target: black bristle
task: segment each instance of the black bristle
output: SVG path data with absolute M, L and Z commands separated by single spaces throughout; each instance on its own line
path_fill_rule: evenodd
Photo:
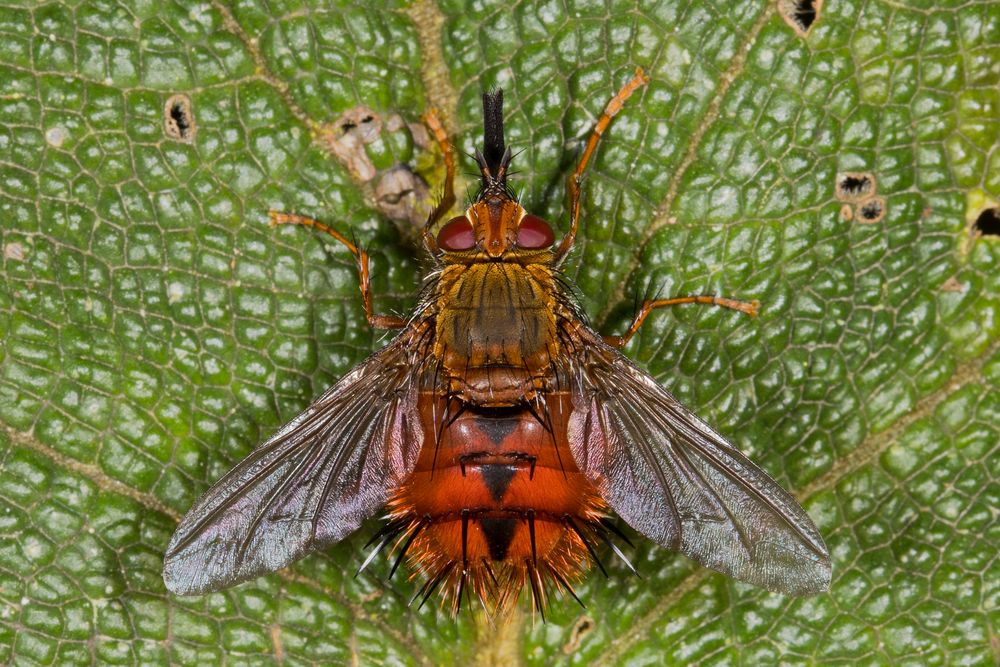
M 470 514 L 468 509 L 463 509 L 461 513 L 462 551 L 462 559 L 463 577 L 468 568 L 468 533 Z
M 465 585 L 467 576 L 467 572 L 463 570 L 460 576 L 460 578 L 456 597 L 455 614 L 459 613 L 461 611 L 462 601 L 462 596 L 465 589 Z
M 418 590 L 418 596 L 423 592 L 423 597 L 418 605 L 418 609 L 422 608 L 435 591 L 438 586 L 454 568 L 455 564 L 452 562 L 441 568 L 434 578 L 429 580 L 419 592 Z M 416 595 L 410 602 L 411 606 L 416 599 Z
M 605 578 L 609 578 L 609 574 L 598 557 L 596 551 L 588 538 L 570 515 L 565 515 L 563 519 L 583 543 L 591 558 L 594 561 Z
M 634 545 L 624 532 L 619 529 L 612 519 L 605 517 L 601 517 L 599 520 L 602 525 L 613 533 L 619 538 L 623 540 L 629 547 L 634 547 Z
M 582 601 L 577 595 L 572 587 L 569 583 L 558 571 L 550 565 L 546 564 L 549 573 L 562 589 L 569 593 L 573 598 L 582 608 L 586 609 L 586 605 Z
M 488 561 L 484 557 L 481 562 L 484 569 L 487 573 L 491 580 L 495 588 L 499 588 L 500 585 L 498 580 L 495 575 L 493 570 Z
M 388 521 L 373 535 L 363 547 L 363 549 L 368 549 L 388 535 L 391 537 L 399 533 L 406 525 L 408 519 L 402 518 L 397 518 Z
M 375 535 L 364 547 L 369 548 L 374 544 L 381 539 L 376 548 L 371 551 L 357 571 L 355 577 L 359 576 L 370 564 L 381 551 L 405 529 L 405 520 L 396 519 L 388 523 L 379 531 Z
M 428 521 L 424 520 L 417 524 L 413 531 L 407 539 L 403 546 L 392 567 L 388 576 L 390 580 L 406 555 L 409 549 L 416 538 L 428 523 Z
M 527 517 L 530 537 L 532 557 L 532 565 L 537 568 L 538 560 L 537 562 L 535 519 L 535 509 L 530 509 L 527 513 Z
M 628 568 L 634 576 L 641 578 L 638 572 L 629 560 L 620 549 L 610 538 L 607 531 L 601 523 L 592 523 L 591 526 L 593 531 L 613 552 Z
M 538 571 L 530 562 L 526 561 L 527 573 L 535 609 L 537 610 L 541 617 L 544 624 L 546 622 L 545 611 L 544 585 L 541 580 Z

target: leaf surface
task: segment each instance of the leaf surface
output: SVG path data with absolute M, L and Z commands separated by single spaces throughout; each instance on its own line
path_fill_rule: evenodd
M 771 3 L 706 2 L 474 4 L 445 0 L 410 4 L 57 2 L 0 7 L 0 545 L 0 661 L 15 664 L 407 663 L 739 664 L 794 663 L 990 664 L 999 660 L 1000 558 L 1000 248 L 996 236 L 974 234 L 977 216 L 1000 199 L 1000 16 L 995 2 L 827 1 L 807 37 L 796 35 Z M 169 597 L 161 581 L 162 553 L 181 513 L 221 474 L 383 341 L 364 321 L 351 258 L 307 229 L 267 227 L 269 207 L 312 215 L 356 236 L 373 251 L 373 285 L 380 312 L 405 312 L 414 302 L 422 267 L 408 224 L 385 219 L 376 186 L 389 168 L 406 163 L 437 185 L 442 172 L 411 122 L 436 105 L 465 154 L 480 142 L 479 94 L 502 85 L 523 203 L 565 229 L 564 181 L 604 104 L 638 65 L 651 76 L 607 132 L 586 181 L 581 238 L 569 270 L 592 322 L 606 333 L 621 332 L 643 294 L 711 293 L 762 301 L 760 318 L 691 305 L 652 315 L 626 352 L 804 501 L 828 541 L 835 565 L 830 594 L 797 600 L 734 583 L 640 539 L 632 553 L 641 581 L 609 557 L 610 580 L 593 573 L 577 589 L 588 608 L 557 600 L 545 625 L 525 611 L 502 629 L 405 606 L 416 586 L 402 577 L 383 583 L 388 566 L 353 577 L 370 530 L 278 574 L 198 599 Z M 835 196 L 840 174 L 871 172 L 885 211 L 880 221 Z M 344 127 L 342 113 L 364 106 L 378 118 L 376 138 L 345 158 L 329 142 L 369 126 Z

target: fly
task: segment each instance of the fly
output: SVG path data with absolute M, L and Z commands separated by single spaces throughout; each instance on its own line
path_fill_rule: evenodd
M 526 589 L 541 613 L 554 590 L 576 597 L 572 586 L 598 558 L 602 544 L 628 563 L 619 543 L 628 541 L 611 520 L 614 515 L 657 544 L 682 553 L 709 568 L 772 591 L 805 596 L 827 590 L 832 572 L 828 551 L 813 521 L 788 492 L 620 352 L 654 309 L 679 304 L 711 304 L 755 315 L 757 305 L 710 295 L 645 301 L 624 335 L 601 336 L 586 324 L 561 271 L 579 230 L 581 179 L 611 119 L 647 80 L 640 69 L 605 107 L 568 182 L 569 228 L 558 242 L 549 223 L 524 209 L 508 183 L 512 154 L 504 139 L 502 90 L 483 95 L 484 139 L 475 156 L 481 177 L 478 195 L 462 214 L 440 223 L 454 203 L 455 158 L 444 129 L 432 113 L 427 119 L 446 161 L 444 193 L 424 226 L 423 242 L 434 263 L 420 304 L 407 320 L 373 312 L 368 255 L 336 230 L 309 217 L 272 212 L 272 223 L 305 225 L 329 234 L 355 255 L 365 316 L 373 327 L 399 331 L 391 342 L 347 374 L 216 483 L 181 520 L 165 555 L 164 578 L 169 591 L 202 595 L 284 567 L 306 555 L 339 542 L 384 508 L 389 515 L 362 570 L 384 548 L 394 553 L 393 573 L 405 558 L 424 583 L 414 599 L 422 604 L 438 590 L 456 612 L 466 598 L 493 612 L 505 609 Z

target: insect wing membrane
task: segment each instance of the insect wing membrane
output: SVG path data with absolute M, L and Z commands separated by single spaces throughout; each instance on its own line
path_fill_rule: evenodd
M 413 469 L 422 440 L 422 429 L 414 414 L 418 385 L 402 336 L 353 370 L 217 482 L 182 519 L 168 547 L 164 564 L 164 580 L 168 589 L 177 594 L 200 594 L 220 589 L 284 567 L 309 552 L 337 543 L 380 509 L 391 493 Z
M 644 372 L 599 340 L 592 340 L 577 361 L 573 413 L 568 428 L 571 451 L 578 466 L 595 485 L 613 510 L 635 529 L 664 547 L 678 550 L 707 567 L 772 591 L 805 596 L 827 591 L 832 573 L 828 551 L 813 521 L 792 496 Z

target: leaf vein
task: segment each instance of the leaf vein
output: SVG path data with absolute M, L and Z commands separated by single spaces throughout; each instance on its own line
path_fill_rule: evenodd
M 766 3 L 764 10 L 751 27 L 740 44 L 728 67 L 719 78 L 719 84 L 707 108 L 703 118 L 689 138 L 684 155 L 671 176 L 665 197 L 657 208 L 651 221 L 636 244 L 632 256 L 625 266 L 627 279 L 619 282 L 596 319 L 599 328 L 603 328 L 612 312 L 624 299 L 625 291 L 633 276 L 644 265 L 640 260 L 643 249 L 658 230 L 671 221 L 671 213 L 684 176 L 697 157 L 697 153 L 705 136 L 719 116 L 722 103 L 732 84 L 744 70 L 749 53 L 759 34 L 776 12 L 776 3 Z
M 830 489 L 847 476 L 872 463 L 894 444 L 908 427 L 933 413 L 936 408 L 961 388 L 982 380 L 984 366 L 1000 349 L 1000 340 L 997 340 L 981 355 L 958 366 L 947 383 L 919 400 L 912 410 L 899 418 L 884 430 L 871 434 L 853 451 L 836 462 L 827 472 L 792 494 L 802 503 L 819 493 Z M 652 625 L 663 617 L 669 610 L 713 573 L 705 568 L 699 567 L 688 575 L 667 595 L 649 611 L 632 624 L 629 630 L 611 642 L 609 646 L 593 663 L 601 665 L 618 665 L 625 654 L 646 636 Z

